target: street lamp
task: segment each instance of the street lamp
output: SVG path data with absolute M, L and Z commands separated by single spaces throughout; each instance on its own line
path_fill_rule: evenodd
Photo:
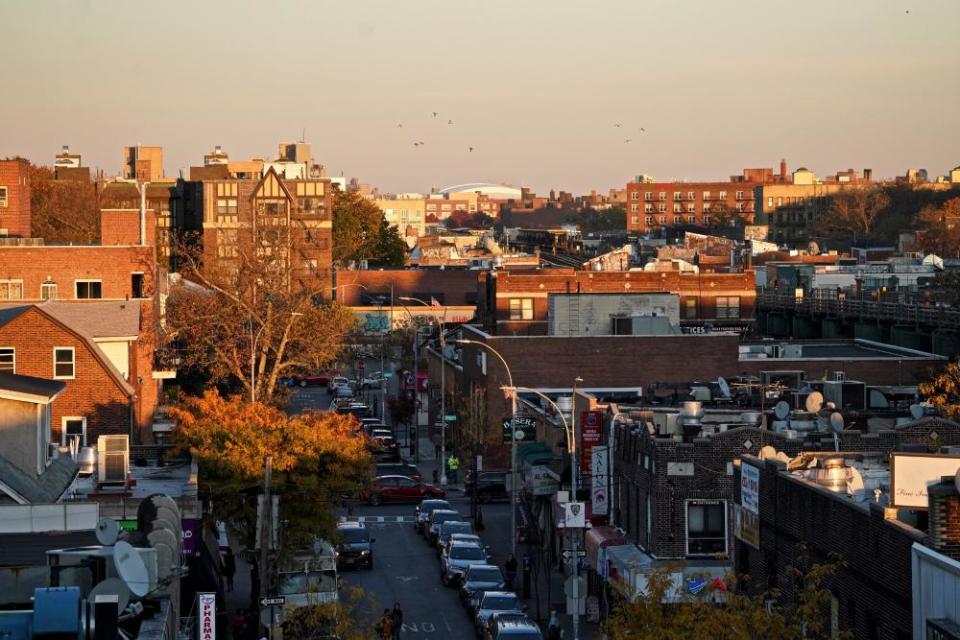
M 444 323 L 442 318 L 434 313 L 434 316 L 438 324 L 441 364 L 441 456 L 440 465 L 441 469 L 440 482 L 441 486 L 447 485 L 446 462 L 446 443 L 445 439 L 446 423 L 445 400 L 446 391 L 445 382 L 445 360 L 444 349 L 445 345 L 444 328 Z M 432 309 L 434 305 L 428 303 L 418 298 L 406 296 L 400 296 L 399 300 L 407 302 L 416 302 Z M 415 389 L 418 382 L 419 381 L 415 381 Z
M 571 410 L 571 420 L 569 424 L 564 413 L 554 401 L 538 390 L 526 387 L 512 386 L 514 387 L 502 387 L 515 398 L 518 391 L 530 392 L 547 401 L 557 412 L 561 419 L 567 439 L 567 447 L 571 465 L 571 486 L 572 500 L 576 503 L 578 490 L 577 459 L 576 460 L 577 450 L 575 428 L 575 397 L 577 384 L 584 381 L 579 376 L 574 380 Z M 574 557 L 574 566 L 573 598 L 574 602 L 573 623 L 573 640 L 579 640 L 579 559 Z
M 517 498 L 517 486 L 518 482 L 516 464 L 516 451 L 517 447 L 516 436 L 516 424 L 517 402 L 515 393 L 511 393 L 511 511 L 511 553 L 516 558 L 516 520 Z M 509 388 L 514 388 L 511 370 L 503 356 L 488 343 L 466 339 L 455 340 L 456 344 L 472 344 L 487 349 L 497 357 L 503 365 L 507 374 Z

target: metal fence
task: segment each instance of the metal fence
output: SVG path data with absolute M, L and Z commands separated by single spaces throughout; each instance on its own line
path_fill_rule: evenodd
M 848 319 L 866 319 L 901 324 L 918 325 L 956 330 L 960 329 L 960 308 L 920 301 L 916 296 L 891 293 L 879 295 L 874 299 L 869 295 L 854 297 L 843 291 L 817 289 L 808 291 L 802 295 L 792 295 L 781 290 L 762 290 L 757 293 L 757 309 L 775 309 L 815 315 L 824 315 Z

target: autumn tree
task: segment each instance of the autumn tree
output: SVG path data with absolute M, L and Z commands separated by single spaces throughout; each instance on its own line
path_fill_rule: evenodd
M 329 412 L 315 412 L 290 416 L 267 404 L 246 402 L 240 397 L 222 397 L 214 390 L 209 390 L 201 397 L 185 397 L 180 406 L 168 410 L 178 426 L 173 435 L 176 445 L 192 454 L 198 460 L 201 497 L 211 501 L 215 517 L 236 526 L 246 547 L 251 549 L 255 540 L 256 502 L 254 496 L 262 486 L 266 457 L 272 456 L 272 492 L 280 497 L 280 521 L 284 522 L 283 545 L 288 550 L 310 545 L 316 535 L 328 538 L 334 533 L 336 522 L 335 509 L 343 497 L 356 495 L 369 477 L 371 461 L 363 437 L 352 418 Z
M 30 165 L 31 236 L 42 238 L 49 243 L 66 243 L 91 244 L 99 241 L 99 208 L 95 186 L 90 180 L 55 180 L 53 171 L 49 167 Z
M 237 244 L 225 247 L 231 255 L 208 261 L 188 239 L 177 246 L 183 280 L 171 290 L 166 315 L 166 336 L 180 360 L 181 368 L 200 372 L 211 382 L 229 389 L 243 388 L 246 396 L 265 402 L 281 400 L 285 389 L 280 383 L 283 377 L 318 371 L 336 361 L 343 348 L 343 337 L 353 328 L 354 318 L 348 309 L 328 300 L 329 283 L 301 270 L 297 236 L 287 228 L 269 226 L 237 239 Z
M 935 254 L 942 257 L 960 257 L 960 196 L 946 201 L 940 205 L 927 205 L 920 212 L 917 219 L 919 245 L 925 252 Z
M 463 228 L 478 229 L 487 229 L 492 228 L 495 222 L 493 218 L 483 212 L 478 211 L 472 212 L 460 210 L 451 213 L 447 218 L 443 220 L 443 225 L 449 229 Z
M 925 401 L 937 407 L 943 416 L 953 419 L 960 419 L 960 362 L 951 362 L 945 369 L 930 380 L 919 385 L 919 391 Z
M 380 612 L 377 602 L 359 587 L 348 587 L 341 592 L 337 603 L 299 607 L 288 612 L 282 625 L 284 640 L 318 640 L 327 638 L 341 640 L 366 640 L 371 637 L 371 631 Z
M 868 187 L 855 187 L 844 189 L 830 196 L 828 208 L 821 221 L 825 233 L 828 237 L 846 241 L 861 236 L 870 236 L 877 221 L 890 204 L 890 198 L 880 186 L 870 186 Z
M 383 212 L 370 200 L 357 193 L 336 191 L 332 210 L 333 226 L 333 260 L 338 265 L 364 260 L 379 266 L 403 266 L 406 256 L 406 246 L 398 231 L 386 222 Z
M 698 595 L 692 595 L 685 590 L 678 590 L 669 571 L 656 571 L 648 576 L 646 593 L 613 608 L 604 628 L 609 640 L 687 640 L 691 638 L 709 638 L 719 640 L 756 640 L 770 638 L 785 640 L 849 638 L 849 634 L 842 632 L 832 636 L 826 612 L 829 608 L 829 592 L 823 588 L 823 582 L 836 573 L 840 565 L 834 562 L 815 565 L 804 571 L 792 570 L 797 589 L 795 601 L 768 608 L 768 601 L 778 601 L 779 592 L 769 592 L 753 595 L 730 590 L 737 583 L 731 578 L 724 581 L 708 583 Z

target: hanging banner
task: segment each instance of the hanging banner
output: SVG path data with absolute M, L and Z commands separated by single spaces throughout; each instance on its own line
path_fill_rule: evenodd
M 754 514 L 759 514 L 759 481 L 760 483 L 759 468 L 745 462 L 741 464 L 741 504 L 743 509 Z
M 590 450 L 596 445 L 602 444 L 602 413 L 598 411 L 584 411 L 581 415 L 581 454 L 580 458 L 581 464 L 581 470 L 585 473 L 590 469 Z
M 590 454 L 591 496 L 592 515 L 603 516 L 608 515 L 608 501 L 609 447 L 600 445 L 592 448 Z

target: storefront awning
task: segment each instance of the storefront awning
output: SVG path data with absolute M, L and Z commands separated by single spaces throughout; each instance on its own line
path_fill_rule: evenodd
M 608 526 L 598 526 L 587 530 L 585 536 L 585 544 L 588 562 L 594 570 L 600 572 L 600 565 L 598 556 L 602 548 L 614 546 L 623 546 L 627 544 L 627 540 L 620 531 Z
M 659 571 L 671 581 L 661 599 L 665 604 L 687 601 L 693 598 L 704 598 L 719 602 L 727 591 L 723 580 L 732 568 L 729 561 L 699 560 L 656 560 L 632 544 L 619 546 L 601 547 L 598 552 L 598 563 L 607 570 L 605 576 L 611 587 L 624 597 L 630 599 L 648 594 L 648 576 Z

